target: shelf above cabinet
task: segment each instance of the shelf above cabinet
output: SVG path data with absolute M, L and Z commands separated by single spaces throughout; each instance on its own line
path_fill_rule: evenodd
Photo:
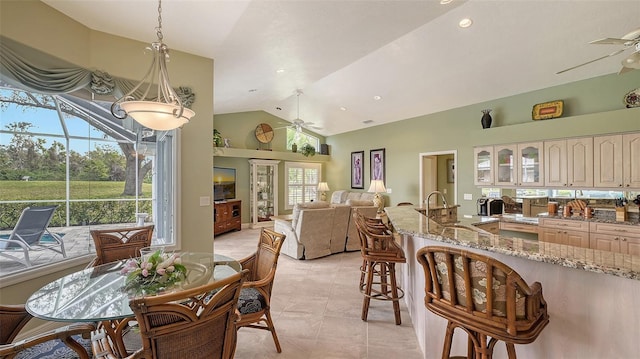
M 213 153 L 214 157 L 250 158 L 263 159 L 272 159 L 288 161 L 309 162 L 326 162 L 330 161 L 330 156 L 317 154 L 313 156 L 306 157 L 299 153 L 276 151 L 253 150 L 249 149 L 214 147 Z

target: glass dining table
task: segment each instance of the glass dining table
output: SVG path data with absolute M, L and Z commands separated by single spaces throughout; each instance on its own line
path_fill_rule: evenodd
M 75 272 L 58 279 L 44 286 L 32 294 L 26 303 L 26 310 L 35 317 L 46 320 L 61 322 L 100 322 L 122 356 L 126 356 L 127 352 L 122 339 L 123 335 L 134 315 L 129 305 L 129 300 L 133 297 L 147 294 L 139 291 L 133 292 L 126 289 L 126 275 L 121 274 L 121 270 L 126 264 L 127 260 L 123 260 L 105 264 Z M 234 259 L 223 255 L 217 254 L 193 252 L 179 252 L 183 264 L 187 269 L 187 275 L 183 281 L 166 290 L 177 291 L 190 288 L 226 278 L 242 270 L 240 263 Z

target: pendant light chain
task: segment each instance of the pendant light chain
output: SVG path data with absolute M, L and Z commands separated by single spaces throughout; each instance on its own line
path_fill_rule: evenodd
M 162 11 L 161 0 L 159 0 L 158 7 L 158 27 L 156 27 L 156 31 L 157 35 L 159 41 L 162 42 L 163 38 L 162 29 Z

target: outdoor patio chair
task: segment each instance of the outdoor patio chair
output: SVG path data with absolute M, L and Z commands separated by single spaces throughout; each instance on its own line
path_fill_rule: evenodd
M 20 262 L 24 264 L 29 268 L 32 264 L 29 256 L 30 252 L 48 249 L 61 254 L 66 258 L 66 253 L 63 241 L 61 237 L 55 233 L 50 232 L 47 228 L 52 218 L 57 205 L 52 206 L 34 207 L 28 207 L 23 210 L 14 228 L 8 238 L 0 238 L 0 255 Z M 50 240 L 44 242 L 42 237 L 46 234 L 50 235 Z M 23 252 L 24 261 L 14 255 Z

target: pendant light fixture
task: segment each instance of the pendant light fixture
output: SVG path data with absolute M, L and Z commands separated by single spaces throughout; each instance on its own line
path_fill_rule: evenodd
M 190 109 L 185 108 L 176 92 L 170 85 L 166 62 L 169 57 L 169 48 L 163 43 L 162 24 L 162 11 L 161 0 L 158 0 L 158 25 L 156 32 L 158 40 L 151 44 L 151 48 L 146 48 L 153 52 L 153 61 L 148 71 L 138 84 L 126 94 L 112 104 L 111 113 L 120 120 L 129 116 L 142 125 L 151 129 L 165 131 L 176 129 L 187 123 L 196 113 Z M 151 90 L 157 79 L 157 95 L 155 99 L 148 99 L 147 96 Z M 147 87 L 139 100 L 134 97 L 134 93 L 143 86 Z

